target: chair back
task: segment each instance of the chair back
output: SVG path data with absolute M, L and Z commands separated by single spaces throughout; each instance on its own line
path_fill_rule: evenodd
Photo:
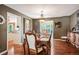
M 51 48 L 51 39 L 53 39 L 52 34 L 53 34 L 51 30 L 51 33 L 49 39 L 49 45 Z
M 36 50 L 36 35 L 31 32 L 27 32 L 29 33 L 25 33 L 25 36 L 27 40 L 29 47 L 29 49 L 33 49 Z
M 24 55 L 28 55 L 29 53 L 29 47 L 28 43 L 26 39 L 24 39 L 23 45 L 24 51 Z

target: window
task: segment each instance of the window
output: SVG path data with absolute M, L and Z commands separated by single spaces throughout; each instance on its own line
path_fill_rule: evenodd
M 51 34 L 51 32 L 53 28 L 53 21 L 50 21 L 40 20 L 40 33 L 43 34 L 48 33 L 46 34 Z

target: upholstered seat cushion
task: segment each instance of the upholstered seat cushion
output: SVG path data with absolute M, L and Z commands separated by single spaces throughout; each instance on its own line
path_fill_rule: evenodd
M 43 50 L 42 47 L 40 48 L 38 48 L 38 53 L 42 51 Z
M 35 55 L 36 54 L 36 50 L 32 49 L 30 49 L 30 51 L 31 55 Z M 42 47 L 40 48 L 38 48 L 38 53 L 41 53 L 39 52 L 43 51 Z
M 43 38 L 40 38 L 41 41 L 49 41 L 49 38 L 41 37 Z

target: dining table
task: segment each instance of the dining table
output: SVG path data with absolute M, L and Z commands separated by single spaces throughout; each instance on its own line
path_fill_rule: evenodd
M 48 37 L 41 37 L 37 39 L 37 42 L 38 46 L 43 46 L 45 50 L 47 53 L 47 55 L 50 50 L 50 42 Z

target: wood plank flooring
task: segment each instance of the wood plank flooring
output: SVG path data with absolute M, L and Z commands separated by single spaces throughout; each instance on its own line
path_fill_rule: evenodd
M 24 55 L 24 52 L 23 45 L 15 44 L 14 47 L 14 54 L 17 55 Z
M 54 40 L 54 55 L 79 55 L 79 49 L 78 49 L 74 46 L 71 44 L 64 41 L 56 40 Z M 15 44 L 14 47 L 14 55 L 24 55 L 24 53 L 23 46 L 21 45 Z M 45 55 L 42 53 L 40 53 L 40 55 Z
M 78 49 L 74 46 L 71 44 L 64 41 L 56 40 L 54 40 L 54 55 L 79 55 L 79 49 Z

